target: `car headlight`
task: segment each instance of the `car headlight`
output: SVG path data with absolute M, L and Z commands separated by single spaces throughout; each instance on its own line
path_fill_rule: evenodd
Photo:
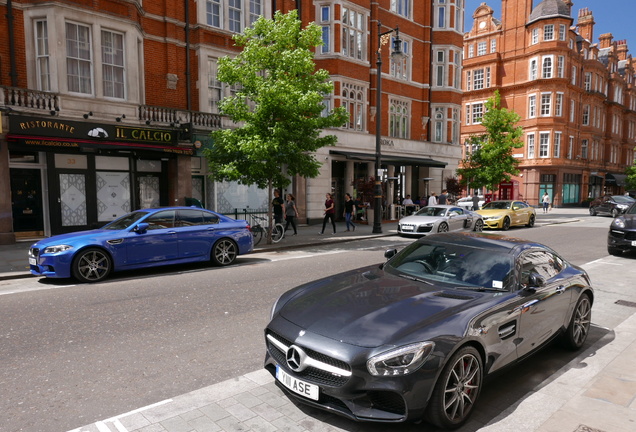
M 617 217 L 619 218 L 615 218 L 612 222 L 612 226 L 614 226 L 618 228 L 625 228 L 625 219 L 622 217 Z
M 623 204 L 618 204 L 617 207 L 621 209 L 625 209 L 629 207 L 629 205 Z
M 54 245 L 56 246 L 52 246 L 46 247 L 42 253 L 45 254 L 52 254 L 66 251 L 73 248 L 69 245 Z
M 422 342 L 408 345 L 394 349 L 370 358 L 367 362 L 367 368 L 371 375 L 378 376 L 384 376 L 407 375 L 417 370 L 425 361 L 433 350 L 434 346 L 434 342 Z
M 483 219 L 486 220 L 497 220 L 501 218 L 502 216 L 497 215 L 495 216 L 484 216 Z

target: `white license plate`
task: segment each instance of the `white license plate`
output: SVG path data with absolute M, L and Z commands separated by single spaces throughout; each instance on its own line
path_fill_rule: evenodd
M 29 258 L 29 264 L 32 265 L 37 265 L 37 262 L 35 258 Z
M 402 226 L 402 231 L 413 231 L 413 227 L 411 226 Z
M 631 244 L 633 247 L 636 247 L 636 241 L 632 241 Z
M 292 391 L 298 394 L 313 400 L 319 400 L 319 387 L 315 385 L 299 380 L 292 376 L 286 373 L 281 367 L 277 365 L 276 368 L 276 379 L 280 382 L 286 387 Z

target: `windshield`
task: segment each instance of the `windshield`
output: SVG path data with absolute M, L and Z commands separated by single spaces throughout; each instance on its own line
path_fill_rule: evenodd
M 510 209 L 511 203 L 510 201 L 494 201 L 489 203 L 488 203 L 483 206 L 482 209 L 496 209 L 501 210 Z
M 514 266 L 511 257 L 507 254 L 496 252 L 490 250 L 474 248 L 458 245 L 415 242 L 406 248 L 387 263 L 385 269 L 391 269 L 401 275 L 406 275 L 427 281 L 438 281 L 452 284 L 457 288 L 480 289 L 510 290 L 513 282 Z
M 126 229 L 148 214 L 147 212 L 143 211 L 137 211 L 125 215 L 104 226 L 102 229 L 113 230 L 121 230 Z
M 632 198 L 628 196 L 620 195 L 616 195 L 618 196 L 612 196 L 612 198 L 615 202 L 620 203 L 630 204 L 634 202 L 635 200 Z
M 447 210 L 446 208 L 430 207 L 425 207 L 421 209 L 414 215 L 421 216 L 443 216 L 445 215 Z

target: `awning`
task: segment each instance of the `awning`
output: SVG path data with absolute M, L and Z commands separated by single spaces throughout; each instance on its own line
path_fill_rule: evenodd
M 613 173 L 607 173 L 605 176 L 605 184 L 608 185 L 615 185 L 619 187 L 621 187 L 625 186 L 627 175 L 623 174 Z
M 394 156 L 394 155 L 382 154 L 381 161 L 383 164 L 411 166 L 419 166 L 430 167 L 445 168 L 448 163 L 435 160 L 430 158 L 420 157 Z M 355 160 L 371 162 L 375 162 L 375 154 L 369 153 L 350 152 L 337 150 L 330 150 L 330 154 L 344 156 L 349 160 Z

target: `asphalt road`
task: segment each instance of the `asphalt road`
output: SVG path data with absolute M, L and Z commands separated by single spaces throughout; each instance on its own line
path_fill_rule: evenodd
M 74 285 L 67 281 L 36 280 L 4 281 L 0 287 L 0 395 L 0 431 L 64 431 L 250 372 L 263 367 L 263 331 L 272 304 L 279 294 L 300 283 L 365 265 L 382 262 L 384 249 L 404 246 L 412 240 L 388 237 L 294 251 L 261 253 L 240 258 L 238 266 L 223 268 L 195 266 L 119 274 L 102 283 L 90 285 Z M 611 218 L 585 217 L 581 222 L 543 227 L 511 229 L 506 235 L 528 238 L 548 244 L 576 265 L 586 264 L 607 256 L 605 238 Z M 541 379 L 541 373 L 524 379 Z M 617 322 L 622 317 L 609 311 Z M 555 367 L 562 365 L 564 360 L 557 360 Z M 548 357 L 547 366 L 555 361 Z

